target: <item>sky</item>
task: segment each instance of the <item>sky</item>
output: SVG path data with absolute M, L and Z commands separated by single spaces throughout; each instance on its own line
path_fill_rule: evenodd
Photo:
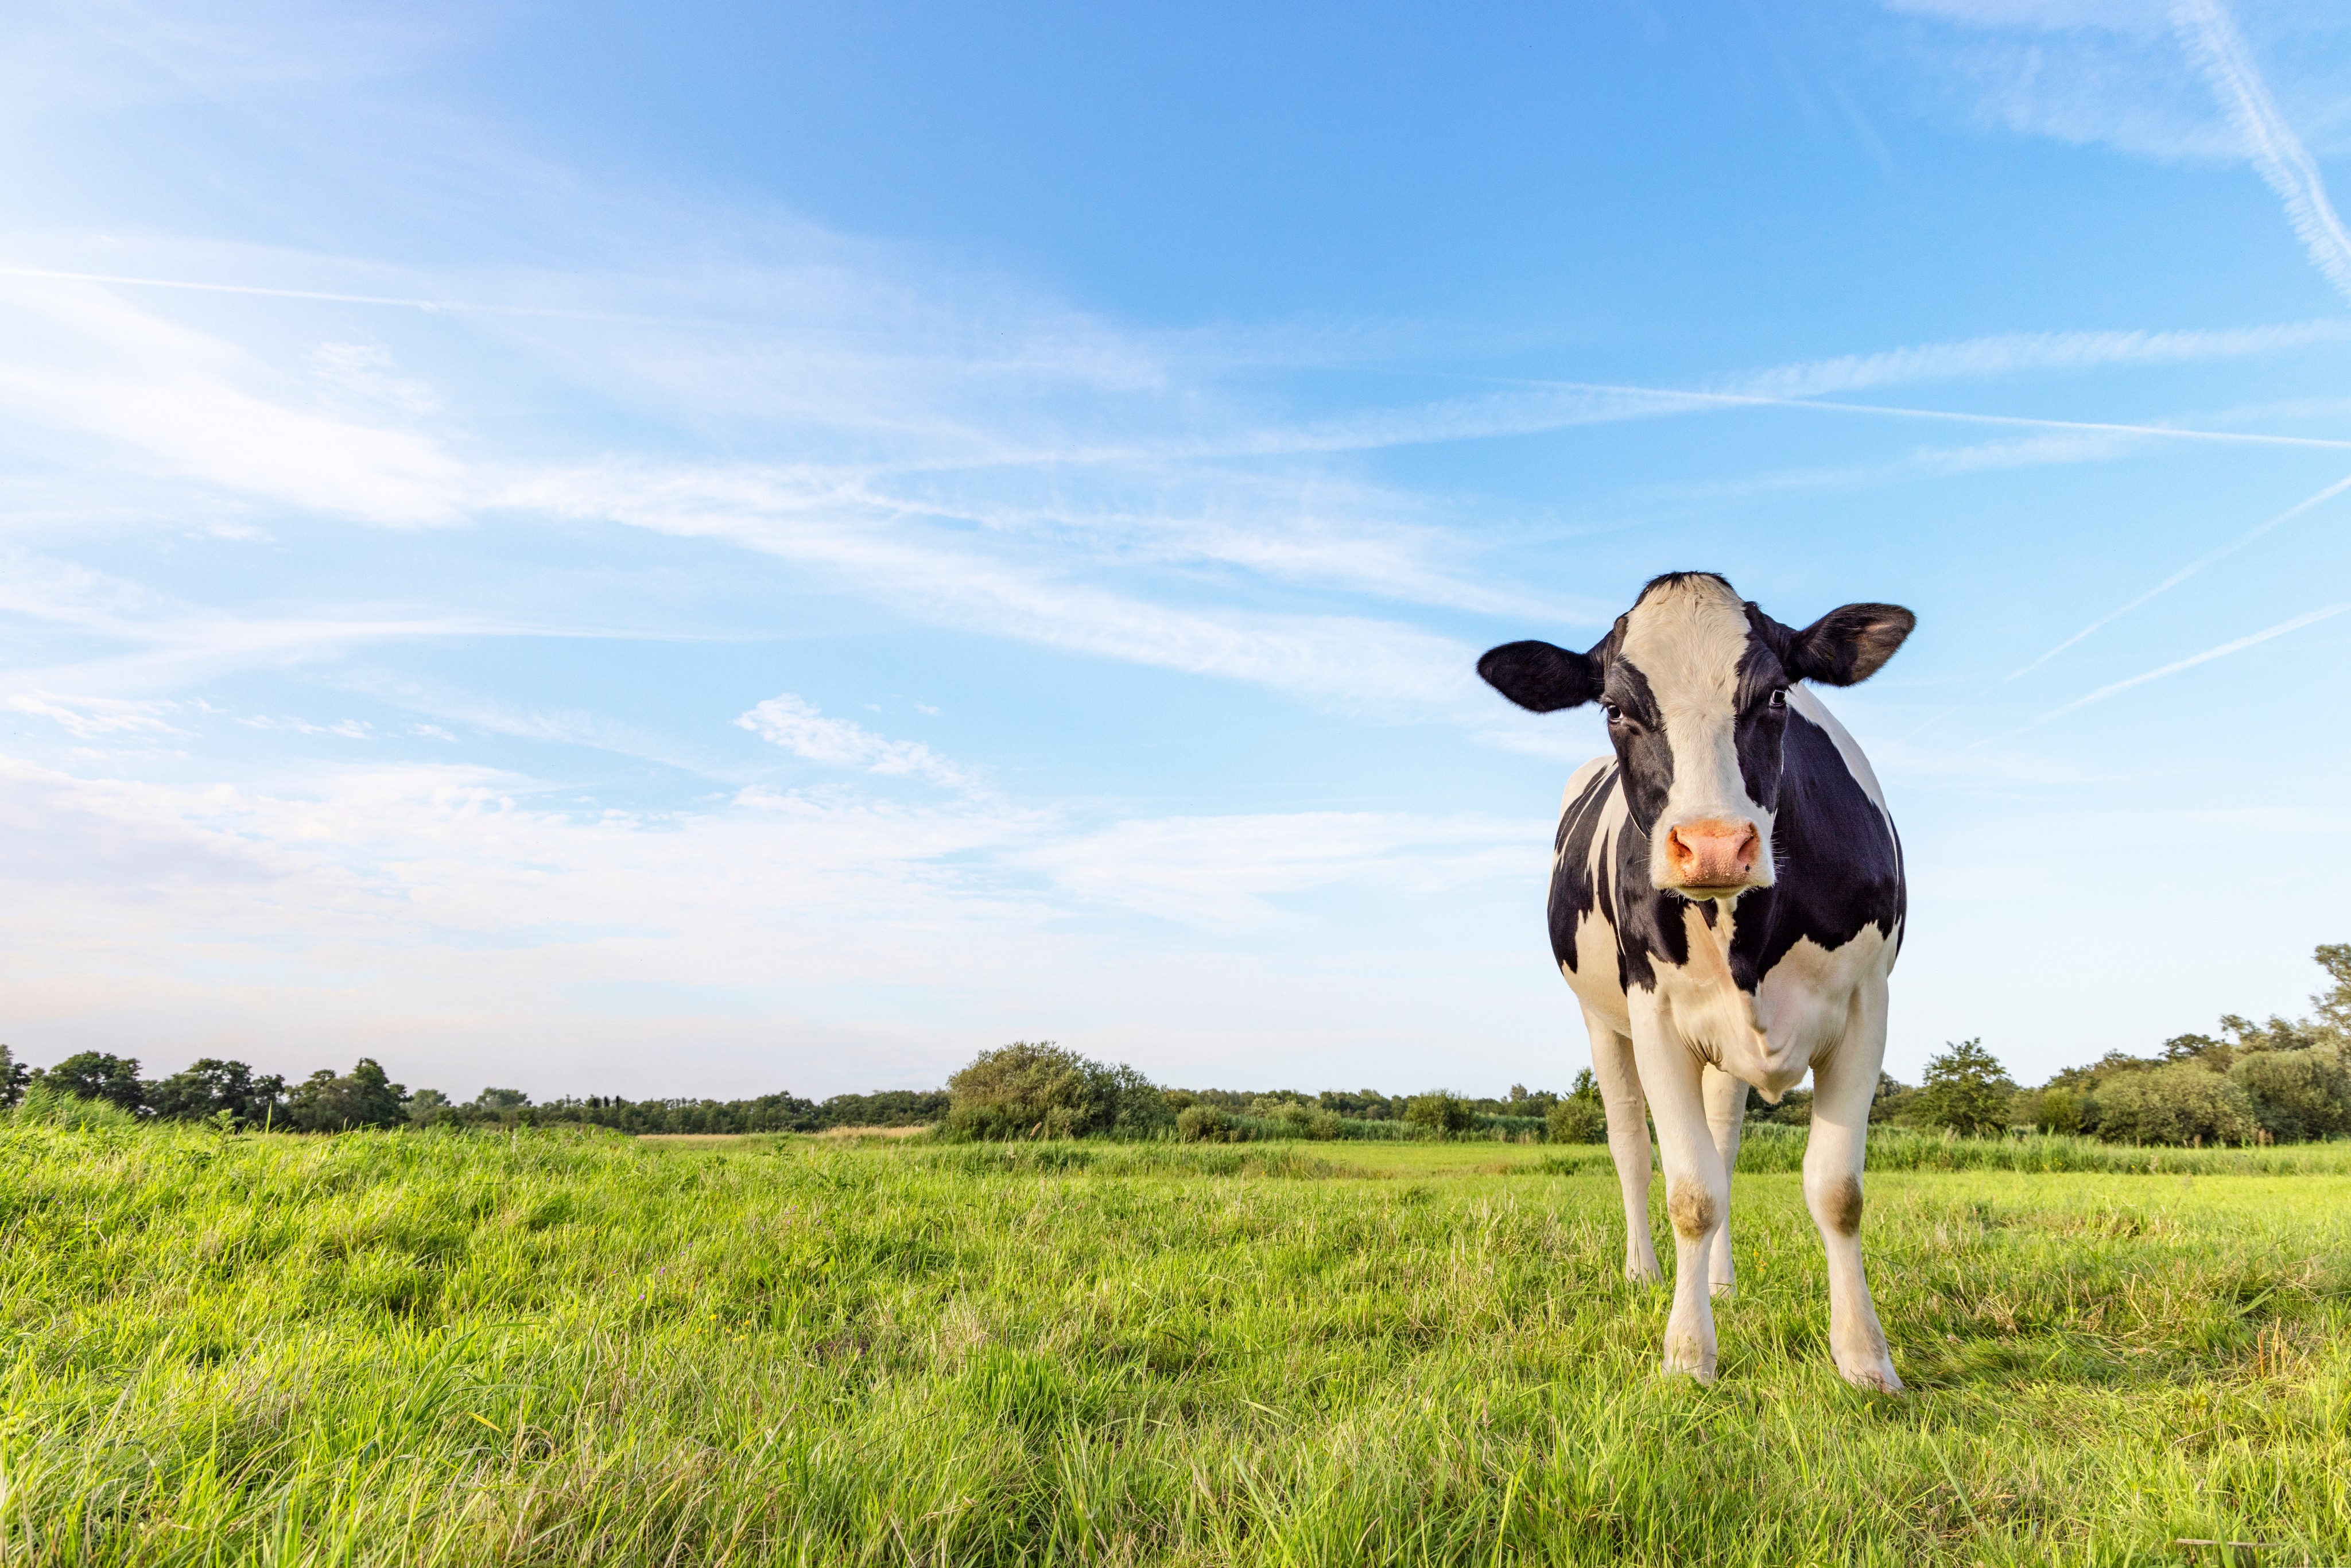
M 1881 675 L 1827 699 L 1874 759 L 1906 841 L 1913 904 L 1894 992 L 1888 1069 L 1907 1079 L 1946 1041 L 1978 1037 L 2022 1080 L 2243 1014 L 2304 1011 L 2314 943 L 2351 939 L 2331 873 L 2351 762 L 2351 15 L 2331 5 L 2086 0 L 1121 7 L 1062 4 L 170 5 L 28 1 L 0 13 L 0 1040 L 34 1064 L 99 1049 L 164 1072 L 213 1055 L 296 1076 L 371 1055 L 408 1085 L 645 1097 L 929 1087 L 987 1046 L 1043 1038 L 1186 1086 L 1561 1089 L 1589 1056 L 1541 913 L 1552 828 L 1567 773 L 1606 745 L 1592 713 L 1521 714 L 1475 680 L 1479 652 L 1525 636 L 1588 647 L 1657 571 L 1711 569 L 1791 624 L 1855 600 L 1909 605 L 1919 630 Z

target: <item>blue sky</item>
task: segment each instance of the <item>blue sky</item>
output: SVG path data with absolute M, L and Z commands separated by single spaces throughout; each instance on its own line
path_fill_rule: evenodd
M 1774 5 L 992 7 L 937 5 L 18 6 L 0 29 L 0 810 L 5 813 L 0 1035 L 30 1061 L 103 1048 L 166 1071 L 209 1053 L 292 1072 L 373 1054 L 407 1083 L 642 1095 L 929 1086 L 983 1046 L 1043 1036 L 1184 1084 L 1562 1086 L 1587 1055 L 1541 917 L 1549 831 L 1565 774 L 1604 744 L 1591 715 L 1520 715 L 1474 681 L 1478 652 L 1530 634 L 1586 646 L 1657 570 L 1712 568 L 1790 622 L 1860 598 L 1910 604 L 1921 630 L 1878 679 L 1831 698 L 1886 780 L 1913 869 L 1888 1065 L 1907 1076 L 1943 1040 L 1979 1035 L 2025 1078 L 2243 1012 L 2301 1010 L 2314 942 L 2351 938 L 2325 869 L 2345 807 L 2351 608 L 2351 243 L 2326 187 L 2351 177 L 2351 20 L 2331 7 L 2080 0 Z

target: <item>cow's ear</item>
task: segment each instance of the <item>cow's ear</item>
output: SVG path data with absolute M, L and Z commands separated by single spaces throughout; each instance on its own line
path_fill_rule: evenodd
M 1869 678 L 1896 653 L 1916 625 L 1916 615 L 1903 607 L 1879 603 L 1854 603 L 1838 608 L 1802 631 L 1792 633 L 1782 660 L 1792 674 L 1830 685 L 1849 686 Z
M 1480 676 L 1515 704 L 1538 713 L 1573 707 L 1593 700 L 1600 693 L 1601 676 L 1597 663 L 1588 656 L 1531 639 L 1494 647 L 1480 658 L 1477 667 Z

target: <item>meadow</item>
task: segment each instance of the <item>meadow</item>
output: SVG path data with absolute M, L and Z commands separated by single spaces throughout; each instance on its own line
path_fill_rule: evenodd
M 1758 1129 L 1734 1202 L 1741 1290 L 1719 1306 L 1721 1381 L 1709 1388 L 1656 1375 L 1667 1294 L 1621 1281 L 1616 1190 L 1601 1149 L 1509 1145 L 978 1145 L 793 1136 L 640 1141 L 590 1130 L 230 1136 L 199 1127 L 46 1124 L 1 1123 L 0 1562 L 48 1563 L 2177 1563 L 2182 1536 L 2283 1543 L 2265 1563 L 2351 1562 L 2351 1146 L 2154 1153 L 2043 1138 L 1991 1162 L 1947 1140 L 1892 1138 L 1871 1184 L 1866 1244 L 1906 1397 L 1856 1394 L 1829 1366 L 1821 1255 L 1793 1175 L 1792 1129 Z

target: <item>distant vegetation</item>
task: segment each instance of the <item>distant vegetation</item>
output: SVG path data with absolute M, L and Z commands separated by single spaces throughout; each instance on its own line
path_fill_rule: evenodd
M 0 1105 L 27 1102 L 36 1120 L 86 1121 L 96 1115 L 311 1133 L 362 1128 L 593 1125 L 630 1134 L 820 1133 L 837 1128 L 930 1127 L 946 1143 L 1091 1138 L 1224 1144 L 1281 1140 L 1604 1142 L 1605 1114 L 1591 1071 L 1583 1070 L 1565 1094 L 1513 1085 L 1505 1098 L 1474 1098 L 1443 1090 L 1393 1096 L 1375 1090 L 1243 1092 L 1157 1086 L 1131 1066 L 1097 1061 L 1050 1041 L 1018 1041 L 984 1052 L 938 1090 L 836 1095 L 820 1103 L 781 1092 L 737 1101 L 569 1097 L 538 1104 L 517 1089 L 486 1088 L 462 1103 L 432 1088 L 410 1092 L 365 1057 L 345 1073 L 323 1069 L 293 1084 L 237 1061 L 206 1058 L 163 1080 L 142 1080 L 137 1060 L 86 1051 L 35 1072 L 0 1048 Z M 2182 1033 L 2143 1058 L 2118 1051 L 2022 1089 L 1978 1039 L 1955 1043 L 1929 1061 L 1917 1086 L 1882 1076 L 1871 1123 L 1961 1138 L 2086 1135 L 2110 1145 L 2207 1146 L 2305 1143 L 2351 1134 L 2351 943 L 2314 950 L 2331 982 L 2306 1019 L 2221 1018 L 2218 1034 Z M 1771 1105 L 1750 1094 L 1750 1124 L 1759 1126 L 1809 1124 L 1813 1094 L 1799 1089 Z

